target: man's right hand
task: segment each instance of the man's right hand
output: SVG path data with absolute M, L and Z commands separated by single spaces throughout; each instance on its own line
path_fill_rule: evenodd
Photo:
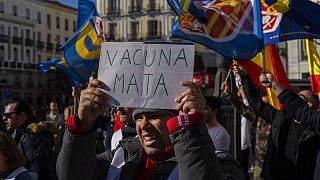
M 88 87 L 85 89 L 81 91 L 80 101 L 79 103 L 78 114 L 80 121 L 78 122 L 79 127 L 85 132 L 89 132 L 93 127 L 97 118 L 100 114 L 104 112 L 105 107 L 108 105 L 108 101 L 109 99 L 107 94 L 101 90 L 99 89 L 104 89 L 106 85 L 101 81 L 96 79 L 92 79 L 89 83 Z

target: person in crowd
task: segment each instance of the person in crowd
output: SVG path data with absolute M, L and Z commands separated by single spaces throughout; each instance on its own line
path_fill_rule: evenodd
M 133 137 L 137 135 L 135 128 L 135 124 L 132 118 L 132 116 L 133 108 L 122 107 L 118 107 L 117 110 L 117 115 L 119 116 L 120 122 L 124 124 L 124 126 L 120 129 L 115 132 L 114 133 L 111 140 L 111 150 L 112 150 L 116 149 L 119 143 L 119 141 L 128 137 Z
M 6 133 L 4 132 L 0 132 L 0 179 L 4 179 L 25 180 L 33 180 L 33 178 L 26 168 L 24 166 L 26 165 L 26 161 L 24 157 L 18 148 L 16 144 L 12 138 Z
M 111 144 L 112 138 L 114 131 L 114 125 L 116 120 L 117 108 L 110 108 L 109 111 L 110 122 L 108 122 L 107 126 L 104 132 L 104 137 L 105 137 L 104 141 L 104 145 L 106 149 L 107 150 L 111 150 Z
M 215 152 L 216 154 L 223 153 L 229 153 L 230 141 L 230 136 L 227 131 L 218 121 L 218 115 L 220 112 L 220 108 L 221 104 L 219 98 L 212 96 L 208 97 L 205 97 L 206 102 L 205 113 L 205 119 L 206 125 L 208 129 L 208 132 L 212 140 L 215 147 Z
M 182 179 L 186 180 L 191 179 L 223 179 L 221 167 L 213 150 L 214 146 L 206 128 L 204 118 L 204 111 L 205 101 L 198 86 L 191 82 L 183 82 L 182 85 L 189 88 L 175 100 L 178 104 L 177 109 L 181 112 L 178 117 L 176 111 L 161 109 L 144 109 L 138 108 L 133 113 L 133 118 L 136 123 L 136 129 L 138 137 L 134 137 L 125 139 L 120 142 L 120 146 L 113 152 L 108 151 L 97 156 L 95 152 L 95 135 L 96 119 L 108 103 L 108 96 L 98 88 L 103 88 L 106 86 L 100 81 L 95 79 L 89 82 L 88 88 L 81 92 L 78 116 L 72 116 L 67 122 L 68 127 L 65 134 L 62 149 L 59 155 L 57 165 L 57 171 L 59 179 L 63 180 L 84 179 L 143 179 Z
M 275 80 L 273 76 L 270 72 L 265 72 L 260 75 L 260 82 L 265 86 L 271 88 L 273 92 L 277 95 L 279 100 L 283 105 L 284 110 L 286 111 L 294 117 L 296 122 L 303 127 L 313 133 L 316 133 L 318 137 L 320 135 L 319 131 L 320 125 L 320 114 L 317 109 L 319 106 L 319 98 L 315 94 L 308 90 L 304 90 L 296 94 L 291 90 L 287 89 Z M 316 146 L 310 143 L 308 144 L 310 147 L 314 147 L 313 154 L 315 150 L 319 150 L 317 154 L 316 163 L 316 167 L 314 171 L 314 179 L 320 179 L 320 149 Z M 313 167 L 315 159 L 311 159 L 312 167 Z M 309 153 L 311 152 L 306 152 Z
M 57 102 L 53 101 L 51 101 L 49 105 L 50 110 L 48 114 L 47 112 L 46 119 L 46 121 L 53 121 L 56 125 L 57 129 L 59 125 L 59 124 L 63 124 L 64 122 L 63 114 L 59 113 L 59 110 Z
M 8 132 L 12 132 L 12 136 L 15 141 L 22 152 L 27 161 L 26 169 L 37 174 L 39 180 L 46 180 L 55 179 L 54 160 L 54 152 L 53 154 L 54 143 L 53 136 L 56 132 L 56 128 L 54 123 L 47 121 L 40 122 L 36 122 L 31 109 L 30 105 L 25 101 L 19 100 L 21 101 L 13 101 L 9 103 L 5 106 L 5 110 L 3 119 L 6 125 Z
M 313 179 L 314 169 L 315 169 L 316 157 L 319 147 L 319 137 L 314 132 L 309 129 L 303 129 L 300 124 L 293 120 L 293 116 L 286 111 L 281 111 L 262 101 L 256 88 L 246 73 L 246 72 L 241 66 L 237 65 L 239 76 L 241 79 L 245 93 L 249 101 L 249 103 L 255 113 L 267 122 L 271 124 L 271 131 L 269 136 L 267 153 L 264 160 L 261 176 L 265 179 L 275 179 L 279 180 L 284 179 Z

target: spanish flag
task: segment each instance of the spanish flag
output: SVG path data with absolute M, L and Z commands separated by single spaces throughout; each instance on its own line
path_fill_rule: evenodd
M 248 73 L 251 78 L 256 85 L 257 85 L 264 91 L 268 94 L 269 99 L 269 103 L 273 106 L 278 109 L 282 109 L 281 105 L 276 95 L 272 92 L 270 88 L 267 88 L 261 85 L 259 78 L 260 74 L 263 69 L 263 55 L 264 54 L 260 53 L 258 55 L 253 58 L 249 61 L 238 61 L 238 63 L 242 65 Z M 285 72 L 276 46 L 275 45 L 265 46 L 264 61 L 265 59 L 265 69 L 272 73 L 277 81 L 279 82 L 287 88 L 290 88 L 290 85 L 287 76 Z
M 320 96 L 320 57 L 314 44 L 313 40 L 308 40 L 307 38 L 306 42 L 306 46 L 308 54 L 308 59 L 310 74 L 310 79 L 312 91 L 313 92 L 318 95 L 319 98 Z

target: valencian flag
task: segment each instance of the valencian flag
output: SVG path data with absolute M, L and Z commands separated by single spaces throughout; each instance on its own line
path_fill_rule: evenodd
M 248 74 L 256 85 L 258 85 L 263 91 L 267 93 L 269 99 L 269 103 L 278 109 L 282 109 L 279 101 L 276 95 L 272 92 L 270 88 L 267 88 L 261 85 L 259 78 L 260 74 L 263 69 L 263 53 L 259 53 L 256 57 L 253 58 L 249 61 L 239 61 L 238 63 L 242 65 L 248 73 Z M 264 59 L 265 63 L 265 69 L 273 74 L 275 79 L 276 80 L 287 88 L 290 88 L 290 85 L 287 76 L 285 72 L 276 46 L 275 45 L 272 45 L 265 47 L 265 53 L 264 51 L 265 57 Z
M 306 40 L 306 46 L 308 54 L 308 59 L 310 74 L 310 78 L 312 91 L 320 97 L 320 56 L 314 44 L 313 40 Z
M 266 0 L 265 2 L 261 2 L 263 30 L 264 36 L 264 44 L 268 45 L 280 42 L 285 41 L 296 39 L 308 39 L 306 38 L 319 39 L 320 37 L 320 5 L 317 4 L 309 0 Z
M 79 86 L 80 84 L 84 84 L 88 82 L 89 78 L 95 67 L 99 59 L 100 55 L 100 48 L 101 44 L 103 35 L 103 31 L 102 22 L 96 9 L 95 3 L 90 0 L 79 0 L 78 11 L 78 27 L 77 31 L 67 42 L 62 45 L 60 49 L 64 52 L 64 58 L 59 61 L 65 61 L 66 63 L 63 70 L 74 83 L 75 86 Z M 57 61 L 49 61 L 45 66 L 40 64 L 40 70 L 45 73 L 45 67 L 50 69 L 50 63 L 58 69 L 62 66 L 57 66 L 52 62 L 59 62 Z
M 177 14 L 176 19 L 172 26 L 172 36 L 175 37 L 190 40 L 202 44 L 226 57 L 241 60 L 247 60 L 253 57 L 263 49 L 263 38 L 261 16 L 260 1 L 254 0 L 210 0 L 206 1 L 202 0 L 167 0 L 172 9 Z

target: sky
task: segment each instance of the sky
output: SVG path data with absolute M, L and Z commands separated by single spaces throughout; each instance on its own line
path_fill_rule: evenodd
M 56 1 L 60 1 L 59 2 L 72 7 L 77 8 L 78 4 L 78 0 L 58 0 Z

